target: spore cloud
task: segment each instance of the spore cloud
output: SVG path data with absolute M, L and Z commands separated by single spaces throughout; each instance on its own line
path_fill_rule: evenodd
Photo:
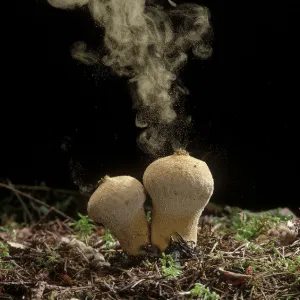
M 71 49 L 72 56 L 86 64 L 102 64 L 110 68 L 114 75 L 128 78 L 133 103 L 133 107 L 136 112 L 136 124 L 142 131 L 137 140 L 140 147 L 146 152 L 155 156 L 165 152 L 169 149 L 186 148 L 188 139 L 187 134 L 191 118 L 184 113 L 184 99 L 188 92 L 178 77 L 179 71 L 188 60 L 188 53 L 203 59 L 208 58 L 212 52 L 210 38 L 212 34 L 209 10 L 205 7 L 191 3 L 177 5 L 174 1 L 169 0 L 162 6 L 161 1 L 129 0 L 48 0 L 49 4 L 59 9 L 73 9 L 86 6 L 97 25 L 104 29 L 104 41 L 105 52 L 95 50 L 91 51 L 84 42 L 76 42 Z

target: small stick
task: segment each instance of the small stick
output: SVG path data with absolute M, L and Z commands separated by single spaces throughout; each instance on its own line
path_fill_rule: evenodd
M 131 288 L 133 289 L 134 287 L 143 281 L 147 280 L 144 278 L 145 279 L 141 279 L 134 284 L 133 284 Z
M 33 217 L 24 201 L 23 200 L 17 192 L 15 192 L 15 189 L 13 185 L 9 179 L 8 180 L 7 178 L 8 186 L 12 188 L 12 190 L 24 209 L 25 215 L 27 215 L 30 221 L 32 222 L 33 218 Z M 26 222 L 26 219 L 25 220 Z
M 31 286 L 34 284 L 30 281 L 25 282 L 23 281 L 18 281 L 16 282 L 1 282 L 1 285 L 6 286 L 27 286 L 27 285 Z
M 218 241 L 213 245 L 212 249 L 211 249 L 209 254 L 212 254 L 216 248 L 219 242 Z
M 13 192 L 25 197 L 43 206 L 48 208 L 48 209 L 52 210 L 63 217 L 73 222 L 76 220 L 68 216 L 59 210 L 54 207 L 51 206 L 40 200 L 35 198 L 30 195 L 20 191 L 13 187 L 6 184 L 0 183 L 0 188 L 5 188 L 9 190 L 13 191 Z
M 43 295 L 47 284 L 45 281 L 39 281 L 37 284 L 37 288 L 32 289 L 33 291 L 32 300 L 41 300 L 43 299 Z
M 78 195 L 82 195 L 91 196 L 91 194 L 89 193 L 81 193 L 78 191 L 69 190 L 61 189 L 57 189 L 45 186 L 40 186 L 22 185 L 14 185 L 16 189 L 30 190 L 35 191 L 39 191 L 56 192 L 65 194 Z
M 245 283 L 247 279 L 253 278 L 251 277 L 253 276 L 244 274 L 236 273 L 235 273 L 231 271 L 224 270 L 224 268 L 220 267 L 217 270 L 222 273 L 223 276 L 225 277 L 224 280 L 233 284 L 240 284 Z

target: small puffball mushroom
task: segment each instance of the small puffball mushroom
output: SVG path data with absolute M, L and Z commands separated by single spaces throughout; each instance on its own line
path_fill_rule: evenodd
M 145 190 L 142 184 L 136 179 L 130 176 L 122 176 L 112 177 L 106 176 L 99 182 L 99 186 L 89 199 L 88 206 L 88 214 L 90 218 L 97 222 L 101 223 L 106 227 L 110 229 L 112 234 L 117 238 L 124 252 L 125 252 L 129 255 L 135 255 L 144 254 L 140 247 L 150 243 L 149 227 L 143 205 L 146 198 Z
M 152 244 L 156 246 L 163 252 L 169 245 L 171 234 L 176 242 L 176 232 L 180 234 L 184 240 L 197 243 L 197 232 L 199 219 L 213 192 L 214 187 L 214 183 L 212 175 L 206 163 L 191 156 L 185 150 L 177 150 L 173 155 L 158 159 L 149 165 L 145 171 L 143 177 L 143 182 L 146 189 L 151 197 L 153 206 L 151 220 L 151 238 Z

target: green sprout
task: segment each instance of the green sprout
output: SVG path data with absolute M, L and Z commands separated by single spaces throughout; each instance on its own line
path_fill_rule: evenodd
M 278 224 L 284 222 L 286 222 L 292 219 L 293 219 L 293 215 L 289 215 L 287 216 L 282 214 L 278 208 L 275 212 L 268 212 L 263 215 L 264 216 L 268 218 L 270 222 L 274 224 Z
M 5 257 L 9 255 L 9 252 L 8 245 L 3 243 L 0 241 L 0 258 L 3 257 Z
M 255 253 L 259 254 L 264 252 L 264 250 L 261 246 L 254 244 L 256 243 L 250 242 L 247 246 L 248 249 L 250 253 Z
M 6 244 L 0 241 L 0 274 L 2 275 L 6 274 L 14 269 L 14 265 L 12 263 L 3 261 L 2 258 L 9 256 L 9 251 L 8 244 Z
M 160 260 L 160 261 L 162 265 L 162 270 L 163 276 L 164 276 L 168 279 L 173 278 L 181 274 L 181 268 L 175 264 L 175 262 L 172 256 L 171 255 L 167 255 L 164 253 L 162 253 L 162 257 Z
M 39 266 L 46 267 L 48 268 L 53 267 L 58 264 L 61 257 L 58 253 L 54 251 L 51 251 L 42 256 L 37 258 L 36 261 L 37 265 Z
M 279 268 L 280 267 L 282 269 L 286 269 L 290 272 L 292 273 L 299 272 L 300 270 L 300 264 L 296 259 L 294 260 L 287 258 L 279 258 L 276 262 Z
M 260 234 L 261 229 L 263 228 L 264 224 L 260 218 L 256 216 L 251 217 L 247 214 L 245 213 L 241 213 L 233 217 L 232 222 L 232 228 L 237 232 L 236 239 L 239 240 L 249 240 L 257 238 Z
M 105 241 L 105 246 L 107 250 L 110 249 L 115 240 L 114 239 L 111 234 L 109 229 L 107 228 L 106 228 L 104 237 L 103 237 Z
M 190 291 L 190 295 L 193 297 L 201 297 L 201 299 L 206 300 L 215 300 L 219 299 L 219 296 L 214 292 L 210 292 L 209 288 L 207 288 L 203 285 L 199 283 L 195 283 L 194 287 Z
M 247 240 L 252 240 L 256 238 L 261 234 L 271 228 L 280 223 L 290 220 L 293 216 L 284 216 L 279 213 L 279 211 L 274 213 L 269 212 L 258 215 L 255 215 L 235 209 L 233 209 L 231 213 L 231 220 L 230 229 L 235 232 L 237 232 L 236 239 L 240 241 Z
M 7 232 L 5 233 L 9 232 L 9 229 L 7 227 L 0 226 L 0 232 Z
M 84 237 L 85 241 L 89 235 L 90 236 L 92 234 L 93 230 L 95 227 L 92 220 L 87 216 L 84 216 L 79 213 L 78 214 L 78 215 L 80 219 L 77 221 L 69 225 L 75 228 L 73 229 L 76 231 L 78 231 L 78 237 L 81 241 Z
M 146 216 L 148 222 L 151 222 L 151 211 L 147 211 Z
M 271 249 L 274 253 L 274 257 L 276 257 L 276 258 L 280 256 L 280 252 L 279 251 L 276 247 L 274 241 L 271 241 L 270 244 Z

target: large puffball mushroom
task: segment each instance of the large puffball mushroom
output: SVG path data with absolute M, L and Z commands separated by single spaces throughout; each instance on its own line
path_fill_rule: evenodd
M 173 155 L 158 159 L 149 165 L 145 171 L 143 177 L 143 183 L 152 200 L 151 233 L 151 242 L 163 252 L 169 245 L 171 236 L 177 241 L 176 231 L 185 240 L 197 243 L 197 232 L 199 219 L 213 192 L 214 187 L 214 183 L 212 175 L 206 163 L 191 156 L 185 150 L 177 150 Z
M 143 205 L 146 198 L 145 190 L 142 184 L 136 179 L 130 176 L 122 176 L 112 177 L 106 176 L 99 182 L 99 186 L 89 199 L 88 206 L 88 214 L 90 218 L 97 222 L 101 223 L 106 227 L 110 229 L 112 234 L 117 238 L 124 252 L 125 252 L 129 255 L 136 255 L 143 254 L 141 247 L 150 243 L 149 227 Z

